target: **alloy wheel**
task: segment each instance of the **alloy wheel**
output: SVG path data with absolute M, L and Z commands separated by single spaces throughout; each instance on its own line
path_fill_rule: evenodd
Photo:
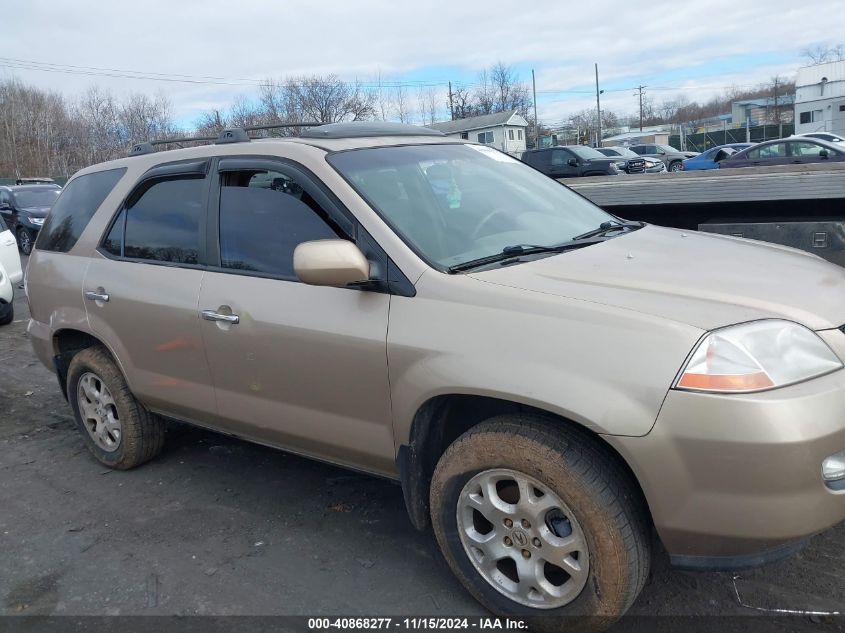
M 77 400 L 84 427 L 96 445 L 106 452 L 115 452 L 119 447 L 122 433 L 121 424 L 115 401 L 105 383 L 95 374 L 91 372 L 86 372 L 79 378 L 77 390 Z
M 582 591 L 589 575 L 589 553 L 584 533 L 570 509 L 549 487 L 528 475 L 509 469 L 490 469 L 477 474 L 469 480 L 460 493 L 457 510 L 457 523 L 461 542 L 468 557 L 480 575 L 496 590 L 517 603 L 539 609 L 559 608 L 573 601 Z

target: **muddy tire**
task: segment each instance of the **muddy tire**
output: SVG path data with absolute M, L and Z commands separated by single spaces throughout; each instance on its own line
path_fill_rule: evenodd
M 604 630 L 630 607 L 645 584 L 650 564 L 650 525 L 644 503 L 629 474 L 594 437 L 553 420 L 521 415 L 503 415 L 477 425 L 454 442 L 440 458 L 433 477 L 430 494 L 432 521 L 436 537 L 449 566 L 466 589 L 483 605 L 498 616 L 527 618 L 533 631 Z
M 121 372 L 108 352 L 102 347 L 97 346 L 82 350 L 74 355 L 69 367 L 67 381 L 67 394 L 79 429 L 90 451 L 103 464 L 113 469 L 127 470 L 153 459 L 162 450 L 165 434 L 165 423 L 157 416 L 147 411 L 135 398 L 130 391 Z

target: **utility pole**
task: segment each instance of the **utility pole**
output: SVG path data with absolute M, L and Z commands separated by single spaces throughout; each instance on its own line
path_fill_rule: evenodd
M 450 110 L 451 120 L 455 120 L 453 100 L 452 85 L 450 80 L 448 86 L 448 93 Z
M 532 71 L 532 78 L 533 100 L 533 104 L 535 119 L 534 125 L 535 137 L 535 149 L 539 149 L 539 125 L 537 113 L 536 85 L 535 78 L 535 73 L 533 68 Z
M 600 95 L 598 73 L 598 67 L 596 62 L 595 64 L 596 91 L 597 109 L 597 146 L 601 146 L 601 140 L 602 136 L 601 129 L 601 118 L 600 99 Z
M 643 126 L 643 90 L 648 86 L 640 85 L 636 87 L 639 94 L 639 131 L 642 132 Z

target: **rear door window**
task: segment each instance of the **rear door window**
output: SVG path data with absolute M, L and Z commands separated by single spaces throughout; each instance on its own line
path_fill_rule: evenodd
M 68 252 L 76 243 L 96 211 L 114 188 L 125 172 L 126 168 L 119 168 L 79 176 L 71 180 L 61 193 L 51 210 L 40 232 L 35 244 L 35 249 L 58 252 Z
M 205 213 L 207 181 L 202 178 L 180 178 L 157 182 L 151 186 L 130 206 L 126 208 L 125 229 L 123 240 L 123 256 L 134 259 L 190 265 L 198 264 L 201 238 L 201 220 Z M 120 234 L 113 231 L 122 218 L 121 214 L 109 234 L 104 248 L 111 253 Z

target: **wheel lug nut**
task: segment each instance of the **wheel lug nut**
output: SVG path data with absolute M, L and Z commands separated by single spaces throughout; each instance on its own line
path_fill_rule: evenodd
M 527 559 L 531 557 L 531 555 L 530 551 L 523 549 L 522 552 L 522 556 Z
M 535 537 L 532 542 L 535 547 L 541 547 L 541 543 L 540 539 Z
M 506 536 L 504 539 L 504 543 L 506 546 L 510 546 L 512 545 L 512 541 L 511 538 Z
M 505 526 L 509 528 L 510 528 L 513 526 L 513 522 L 511 519 L 507 518 L 504 521 Z
M 532 526 L 531 525 L 526 519 L 523 519 L 521 523 L 523 528 L 528 529 Z

